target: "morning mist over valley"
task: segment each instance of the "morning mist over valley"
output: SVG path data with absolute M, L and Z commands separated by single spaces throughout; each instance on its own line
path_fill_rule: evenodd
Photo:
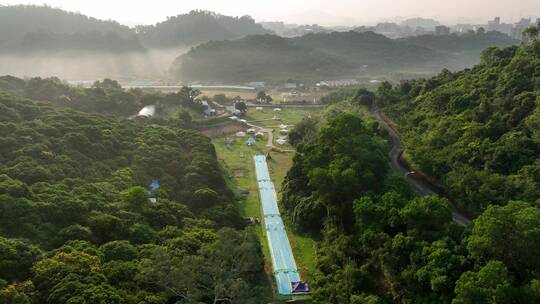
M 531 0 L 499 1 L 364 0 L 255 2 L 246 0 L 124 1 L 0 0 L 0 304 L 264 304 L 268 303 L 359 304 L 429 304 L 536 304 L 540 299 L 540 2 Z

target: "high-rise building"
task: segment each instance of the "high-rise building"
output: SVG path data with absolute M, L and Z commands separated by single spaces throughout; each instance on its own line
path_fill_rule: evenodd
M 517 40 L 521 40 L 522 38 L 523 31 L 532 25 L 531 20 L 531 19 L 522 18 L 518 23 L 514 24 L 514 25 L 511 37 Z
M 512 35 L 513 25 L 511 24 L 501 23 L 501 21 L 500 17 L 495 17 L 493 20 L 489 21 L 488 20 L 487 31 L 497 31 L 505 34 L 510 36 Z

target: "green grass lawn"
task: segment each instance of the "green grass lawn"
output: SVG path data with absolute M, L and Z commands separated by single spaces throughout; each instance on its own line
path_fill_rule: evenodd
M 265 147 L 266 141 L 262 140 L 257 141 L 256 146 L 248 147 L 245 142 L 248 138 L 235 138 L 235 143 L 228 145 L 226 141 L 226 137 L 221 137 L 212 140 L 216 150 L 219 161 L 229 177 L 230 186 L 240 196 L 240 192 L 247 191 L 247 195 L 238 200 L 242 215 L 246 217 L 256 217 L 262 220 L 262 210 L 259 202 L 258 189 L 254 167 L 253 156 L 259 153 L 264 153 L 266 149 Z M 253 228 L 260 242 L 265 259 L 265 269 L 271 273 L 271 261 L 270 254 L 262 226 L 253 227 Z M 268 289 L 268 294 L 263 295 L 272 299 L 272 291 Z
M 206 96 L 209 98 L 211 98 L 217 94 L 223 94 L 229 98 L 233 98 L 237 96 L 245 100 L 255 100 L 257 95 L 258 90 L 252 91 L 232 90 L 222 89 L 212 90 L 206 89 L 201 91 L 201 96 Z M 266 93 L 271 95 L 273 102 L 271 103 L 277 104 L 289 102 L 289 103 L 301 101 L 313 101 L 313 99 L 319 100 L 323 96 L 325 92 L 311 92 L 304 96 L 288 96 L 284 99 L 280 92 L 274 91 L 266 91 Z
M 265 127 L 277 127 L 281 124 L 294 125 L 301 121 L 305 117 L 312 115 L 316 115 L 321 109 L 306 109 L 288 108 L 284 108 L 280 111 L 274 111 L 273 108 L 264 108 L 261 110 L 257 110 L 251 107 L 243 118 L 250 122 Z M 281 120 L 273 120 L 274 116 L 276 116 Z
M 257 154 L 266 154 L 270 149 L 266 147 L 267 137 L 257 140 L 255 145 L 250 147 L 245 144 L 249 136 L 238 138 L 233 135 L 221 137 L 213 139 L 218 157 L 229 179 L 232 188 L 238 193 L 245 191 L 247 195 L 239 200 L 240 208 L 242 215 L 248 217 L 257 217 L 263 219 L 256 178 L 253 156 Z M 315 253 L 316 241 L 310 237 L 301 235 L 288 228 L 287 232 L 296 262 L 301 274 L 302 278 L 309 280 L 315 268 Z M 281 122 L 269 121 L 275 127 L 274 138 L 278 137 L 279 124 L 296 124 L 304 117 L 310 114 L 315 116 L 316 110 L 286 109 L 275 115 L 271 108 L 260 111 L 251 108 L 244 119 L 250 121 L 271 118 L 276 115 L 284 118 Z M 287 172 L 292 164 L 293 152 L 284 152 L 270 151 L 271 159 L 268 163 L 269 168 L 279 199 L 281 195 L 281 186 Z M 265 259 L 266 269 L 271 271 L 271 258 L 263 226 L 259 225 L 254 229 L 261 243 Z M 234 138 L 234 143 L 227 145 L 227 137 Z M 288 149 L 293 149 L 287 144 L 279 148 Z M 271 124 L 265 125 L 254 122 L 254 124 L 267 127 Z M 283 297 L 275 297 L 281 299 Z

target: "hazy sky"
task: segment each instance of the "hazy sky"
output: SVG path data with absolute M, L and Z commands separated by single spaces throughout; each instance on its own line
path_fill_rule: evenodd
M 130 1 L 96 0 L 0 0 L 0 5 L 27 4 L 45 4 L 71 11 L 77 11 L 87 15 L 101 19 L 113 19 L 128 25 L 133 25 L 138 23 L 149 24 L 163 20 L 167 16 L 177 15 L 195 9 L 205 9 L 228 15 L 250 15 L 259 21 L 279 20 L 291 23 L 318 23 L 324 25 L 335 25 L 368 24 L 387 19 L 391 19 L 398 16 L 405 17 L 426 17 L 435 18 L 446 24 L 465 23 L 483 23 L 495 16 L 499 16 L 505 21 L 515 21 L 521 17 L 532 16 L 540 16 L 540 0 L 272 0 L 268 1 L 254 0 L 149 0 L 145 1 L 135 0 Z

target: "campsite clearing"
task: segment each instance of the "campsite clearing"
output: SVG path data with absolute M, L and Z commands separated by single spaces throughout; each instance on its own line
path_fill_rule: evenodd
M 230 186 L 238 193 L 240 210 L 243 216 L 248 217 L 263 218 L 259 198 L 257 180 L 253 163 L 253 157 L 258 154 L 265 155 L 270 152 L 271 160 L 267 161 L 270 174 L 274 184 L 279 204 L 281 186 L 287 172 L 292 165 L 293 152 L 280 152 L 276 150 L 271 151 L 267 146 L 267 133 L 261 138 L 257 138 L 254 146 L 247 146 L 246 142 L 249 136 L 238 138 L 233 134 L 213 138 L 212 141 L 216 149 L 218 158 L 229 177 Z M 304 236 L 288 229 L 287 233 L 293 253 L 296 259 L 298 269 L 302 278 L 309 280 L 315 268 L 315 257 L 316 243 L 314 239 L 308 236 Z M 308 114 L 317 115 L 317 111 L 298 109 L 285 109 L 280 113 L 289 119 L 271 124 L 275 127 L 275 135 L 279 130 L 279 124 L 294 125 Z M 253 226 L 262 245 L 268 270 L 271 271 L 271 256 L 264 232 L 264 226 Z M 266 108 L 261 111 L 250 108 L 246 116 L 249 123 L 252 118 L 264 118 L 274 114 L 271 108 Z M 278 148 L 293 149 L 287 144 Z M 242 177 L 234 173 L 239 171 L 243 172 Z M 261 122 L 253 124 L 261 125 Z

